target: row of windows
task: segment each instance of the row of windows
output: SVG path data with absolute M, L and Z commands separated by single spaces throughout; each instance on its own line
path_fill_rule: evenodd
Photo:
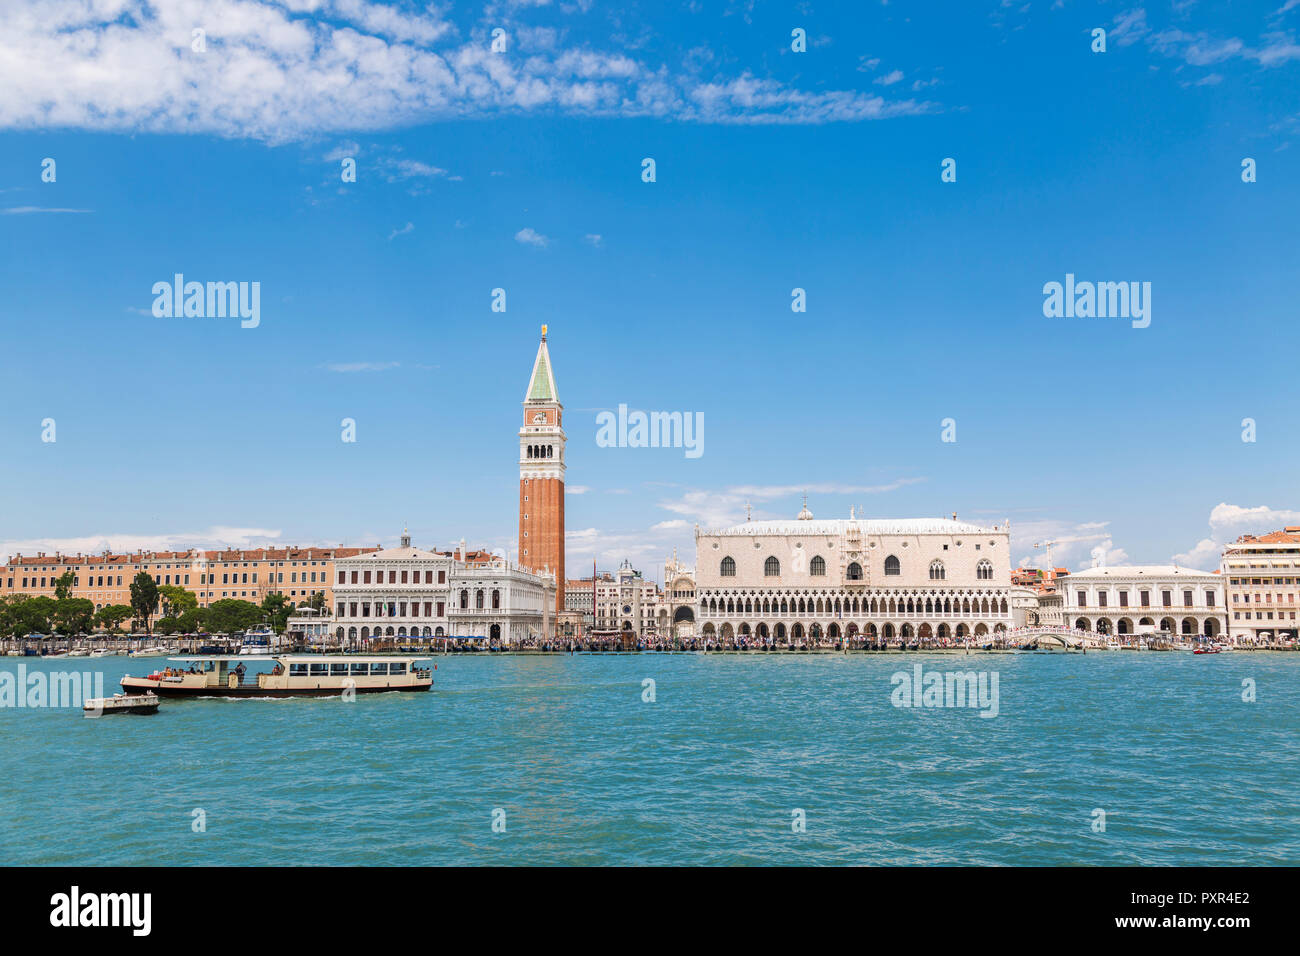
M 889 555 L 884 561 L 884 575 L 889 576 L 901 576 L 901 562 L 895 555 Z M 993 577 L 993 564 L 985 558 L 976 565 L 977 579 L 990 581 Z M 826 561 L 819 555 L 811 559 L 808 572 L 813 576 L 826 576 Z M 736 576 L 736 562 L 732 557 L 728 556 L 723 558 L 720 564 L 720 576 L 731 577 Z M 780 575 L 780 561 L 774 556 L 769 556 L 764 562 L 764 574 L 769 577 Z M 946 580 L 946 571 L 942 562 L 937 560 L 929 566 L 929 580 Z M 851 562 L 846 569 L 846 579 L 851 580 L 863 580 L 863 569 L 859 562 Z
M 423 615 L 421 615 L 421 602 L 410 602 L 408 616 L 408 602 L 373 602 L 374 616 L 403 617 L 433 617 L 436 605 L 436 617 L 445 616 L 445 602 L 423 602 Z M 337 617 L 372 617 L 372 602 L 336 602 Z
M 485 605 L 485 591 L 482 589 L 477 589 L 474 595 L 474 605 L 475 609 L 484 609 Z M 469 609 L 470 593 L 467 589 L 461 589 L 459 597 L 459 605 L 461 609 Z M 500 609 L 500 592 L 497 588 L 491 591 L 491 609 Z
M 529 459 L 548 459 L 554 457 L 554 445 L 536 446 L 531 445 L 527 447 L 526 457 Z
M 1151 592 L 1147 590 L 1139 590 L 1139 607 L 1151 607 Z M 1183 591 L 1183 607 L 1194 607 L 1194 591 L 1189 589 Z M 1161 594 L 1163 607 L 1172 607 L 1173 590 L 1163 590 Z M 1209 607 L 1215 607 L 1215 591 L 1211 589 L 1205 589 L 1205 605 Z M 1077 593 L 1077 606 L 1082 607 L 1088 606 L 1087 592 L 1080 589 Z M 1108 591 L 1100 591 L 1098 595 L 1097 607 L 1107 607 L 1109 598 Z M 1119 593 L 1119 607 L 1129 607 L 1129 592 L 1122 589 Z
M 323 676 L 373 676 L 400 675 L 406 673 L 406 662 L 357 662 L 305 663 L 290 663 L 290 677 Z
M 706 613 L 768 613 L 791 614 L 847 613 L 890 614 L 901 613 L 914 614 L 1008 614 L 1007 599 L 977 599 L 927 598 L 923 601 L 919 598 L 859 599 L 781 598 L 778 602 L 777 598 L 743 599 L 711 599 L 701 602 L 701 610 Z
M 369 569 L 359 573 L 362 581 L 358 582 L 359 572 L 353 569 L 350 573 L 350 584 L 359 584 L 384 583 L 385 572 L 381 569 L 374 572 L 374 579 L 372 583 L 372 573 Z M 404 584 L 413 583 L 420 584 L 420 571 L 400 570 L 400 583 Z M 399 572 L 394 568 L 387 571 L 387 583 L 393 584 L 398 583 Z M 424 570 L 424 584 L 434 584 L 434 570 Z M 344 570 L 338 570 L 337 583 L 341 585 L 349 583 L 346 579 L 349 572 Z M 437 570 L 437 583 L 441 584 L 446 583 L 446 569 Z

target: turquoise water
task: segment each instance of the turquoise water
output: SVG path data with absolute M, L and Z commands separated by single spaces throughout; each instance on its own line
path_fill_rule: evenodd
M 159 715 L 88 719 L 70 710 L 0 709 L 0 864 L 1165 864 L 1300 864 L 1300 693 L 1300 654 L 1111 653 L 1080 655 L 659 655 L 440 658 L 433 692 L 330 699 L 166 701 Z M 919 663 L 926 669 L 997 671 L 1000 716 L 985 720 L 973 709 L 902 709 L 891 706 L 891 675 Z M 146 673 L 154 662 L 109 657 L 24 663 L 43 670 L 100 670 L 110 694 L 122 672 Z M 1106 810 L 1106 832 L 1092 832 L 1094 808 Z M 1257 702 L 1242 702 L 1244 678 L 1256 682 Z M 805 811 L 806 832 L 792 832 L 792 810 Z M 655 680 L 655 703 L 642 702 L 644 678 Z M 206 833 L 191 832 L 194 809 L 205 813 Z M 504 810 L 505 832 L 492 832 L 493 810 Z M 15 671 L 19 658 L 3 658 L 0 670 Z

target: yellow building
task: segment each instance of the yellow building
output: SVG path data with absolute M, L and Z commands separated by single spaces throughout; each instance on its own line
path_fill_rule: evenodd
M 292 548 L 217 551 L 141 552 L 130 554 L 67 555 L 39 553 L 35 556 L 15 555 L 0 571 L 0 595 L 54 596 L 57 580 L 66 572 L 73 573 L 72 597 L 89 599 L 97 609 L 114 604 L 130 605 L 130 582 L 141 570 L 151 575 L 157 584 L 179 586 L 193 592 L 201 608 L 221 599 L 238 599 L 260 604 L 270 594 L 282 594 L 298 605 L 306 604 L 313 593 L 324 592 L 326 607 L 332 607 L 333 560 L 376 551 L 380 548 Z

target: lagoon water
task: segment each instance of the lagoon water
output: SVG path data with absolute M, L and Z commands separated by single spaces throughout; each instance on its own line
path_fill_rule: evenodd
M 838 864 L 1152 865 L 1300 864 L 1300 654 L 1076 653 L 1070 654 L 641 655 L 440 657 L 432 692 L 325 699 L 165 701 L 158 715 L 88 718 L 68 709 L 0 709 L 0 864 L 128 865 L 325 864 Z M 891 676 L 918 663 L 928 670 L 997 672 L 1000 715 L 986 720 L 975 709 L 894 707 Z M 111 695 L 122 673 L 146 673 L 161 660 L 2 658 L 0 670 L 100 671 Z M 1257 701 L 1242 701 L 1244 679 L 1255 681 Z M 644 679 L 655 680 L 655 702 L 642 701 Z M 794 810 L 804 810 L 805 833 L 791 828 Z M 1094 832 L 1094 809 L 1105 810 L 1105 832 Z M 195 810 L 202 810 L 207 831 L 192 831 Z M 497 809 L 504 811 L 504 833 L 492 830 Z

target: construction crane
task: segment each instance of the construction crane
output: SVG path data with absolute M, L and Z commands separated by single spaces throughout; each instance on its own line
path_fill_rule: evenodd
M 1041 547 L 1045 548 L 1048 567 L 1049 570 L 1054 570 L 1051 557 L 1051 547 L 1060 543 L 1059 540 L 1049 540 L 1035 543 L 1032 546 L 1036 549 Z

